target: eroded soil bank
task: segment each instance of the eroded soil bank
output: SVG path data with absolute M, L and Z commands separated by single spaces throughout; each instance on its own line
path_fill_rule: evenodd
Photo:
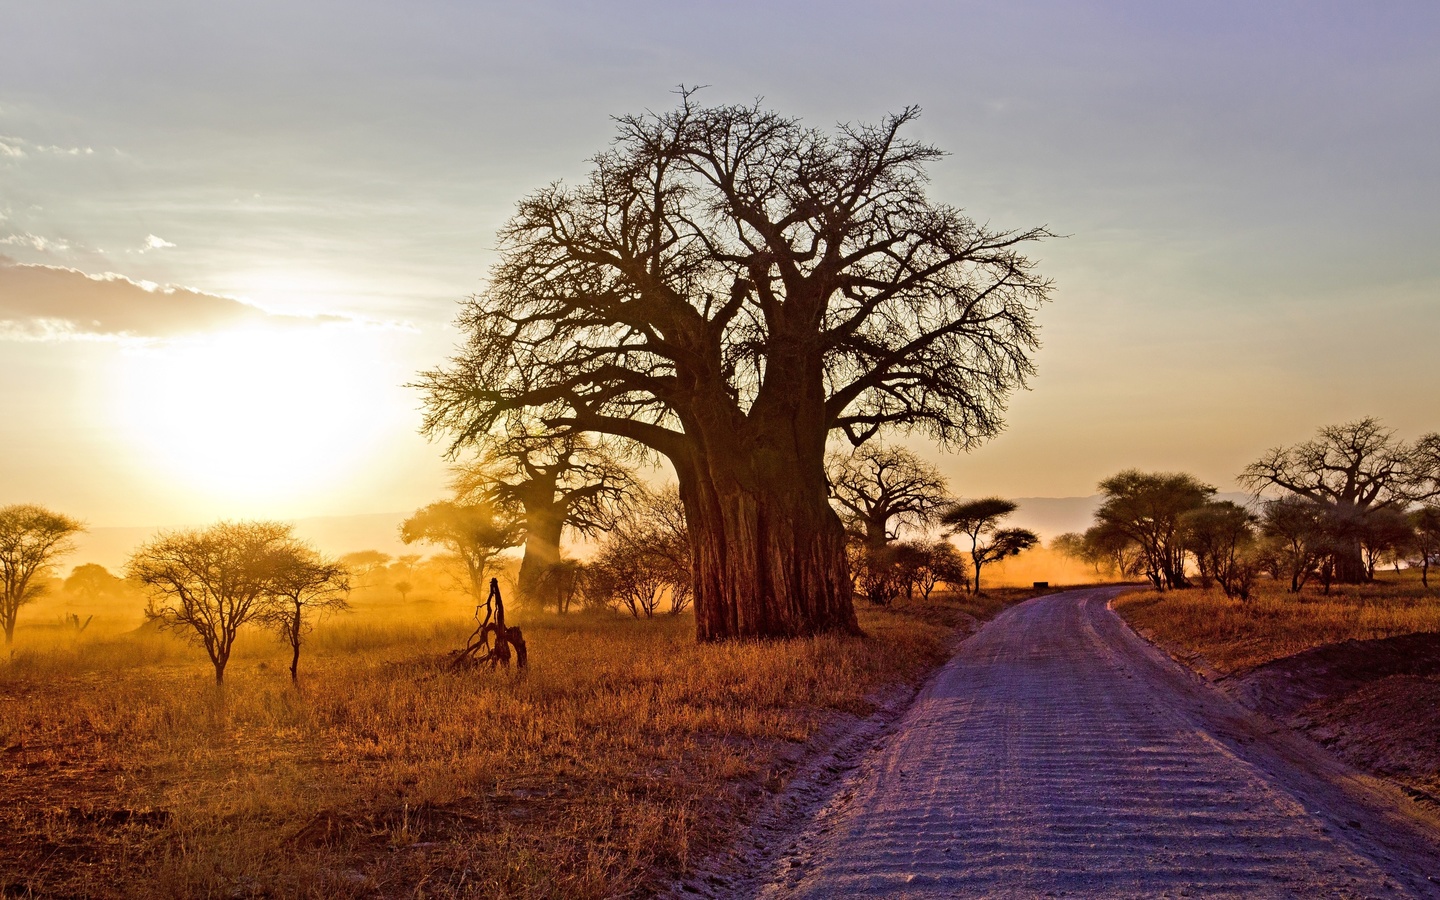
M 1397 781 L 1418 801 L 1440 811 L 1440 633 L 1421 633 L 1375 640 L 1353 640 L 1316 648 L 1218 679 L 1218 684 L 1236 700 L 1299 731 L 1363 771 Z

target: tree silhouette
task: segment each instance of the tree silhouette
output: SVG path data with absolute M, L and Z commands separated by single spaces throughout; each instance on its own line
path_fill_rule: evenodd
M 856 632 L 843 528 L 828 499 L 823 457 L 831 433 L 843 433 L 857 446 L 885 429 L 922 430 L 947 445 L 970 447 L 1000 431 L 1005 400 L 1030 377 L 1037 338 L 1033 314 L 1050 290 L 1018 249 L 1048 231 L 994 231 L 925 196 L 926 168 L 941 152 L 900 135 L 919 113 L 911 107 L 875 125 L 845 125 L 828 134 L 756 106 L 702 107 L 683 89 L 672 112 L 620 117 L 615 147 L 596 156 L 588 179 L 575 187 L 555 183 L 526 197 L 501 234 L 501 255 L 485 291 L 466 302 L 457 323 L 468 340 L 446 366 L 422 374 L 428 435 L 449 435 L 452 453 L 482 441 L 495 429 L 584 431 L 625 438 L 667 458 L 676 471 L 690 529 L 699 639 L 798 635 L 833 630 Z
M 1260 459 L 1246 467 L 1239 480 L 1258 494 L 1271 486 L 1327 507 L 1330 520 L 1337 525 L 1336 576 L 1341 583 L 1357 583 L 1369 578 L 1362 543 L 1365 517 L 1385 508 L 1403 512 L 1415 502 L 1440 497 L 1440 434 L 1429 434 L 1410 445 L 1395 439 L 1393 430 L 1383 427 L 1378 420 L 1368 417 L 1358 421 L 1320 428 L 1314 439 L 1289 447 L 1272 448 Z
M 204 647 L 213 665 L 217 685 L 223 684 L 225 671 L 239 628 L 266 611 L 266 603 L 273 595 L 276 576 L 294 546 L 290 526 L 277 522 L 222 522 L 207 528 L 163 533 L 134 552 L 126 565 L 127 576 L 146 586 L 152 595 L 145 616 L 163 627 L 190 633 Z
M 543 573 L 561 560 L 560 543 L 566 528 L 591 536 L 612 527 L 623 503 L 637 489 L 631 472 L 622 462 L 613 441 L 603 445 L 574 432 L 537 436 L 522 434 L 491 440 L 477 461 L 458 468 L 453 486 L 459 499 L 488 502 L 511 513 L 523 523 L 524 549 L 516 585 L 522 599 L 559 602 L 555 597 L 543 596 Z
M 1014 556 L 1039 544 L 1039 538 L 1034 532 L 1019 528 L 999 529 L 999 522 L 1019 508 L 1014 502 L 1003 498 L 991 497 L 957 504 L 944 511 L 939 520 L 953 534 L 965 534 L 971 541 L 970 552 L 975 592 L 979 594 L 981 587 L 981 571 L 986 564 Z
M 635 618 L 653 616 L 663 599 L 669 597 L 671 614 L 678 614 L 688 607 L 693 597 L 689 558 L 689 540 L 683 506 L 675 487 L 671 485 L 657 491 L 640 493 L 636 503 L 618 518 L 585 571 L 589 595 L 603 603 L 623 605 Z
M 1186 513 L 1202 506 L 1214 495 L 1216 489 L 1184 473 L 1147 473 L 1132 469 L 1118 473 L 1100 482 L 1099 487 L 1105 498 L 1096 514 L 1096 541 L 1109 543 L 1130 542 L 1138 548 L 1145 573 L 1157 590 L 1188 587 L 1189 583 L 1185 575 L 1186 548 L 1183 537 L 1182 518 Z
M 345 565 L 322 556 L 312 548 L 293 541 L 279 552 L 268 591 L 268 602 L 259 617 L 280 635 L 292 651 L 290 670 L 292 682 L 298 681 L 298 663 L 304 638 L 313 628 L 313 620 L 317 615 L 348 609 L 347 596 L 350 589 L 350 573 Z
M 1243 599 L 1248 599 L 1255 568 L 1249 554 L 1255 541 L 1257 517 L 1248 510 L 1230 501 L 1210 501 L 1181 515 L 1182 542 L 1195 558 L 1203 589 L 1210 589 L 1212 580 L 1218 582 L 1227 597 L 1239 595 Z
M 68 593 L 77 594 L 90 603 L 96 602 L 100 597 L 118 590 L 122 587 L 123 581 L 108 571 L 104 566 L 94 563 L 87 563 L 75 567 L 64 582 L 64 590 Z
M 1440 555 L 1440 507 L 1429 504 L 1409 513 L 1410 522 L 1414 530 L 1412 548 L 1415 554 L 1414 564 L 1421 568 L 1422 584 L 1428 588 L 1428 573 L 1431 566 Z
M 869 443 L 855 449 L 853 453 L 832 453 L 828 460 L 827 471 L 834 501 L 840 507 L 842 519 L 853 533 L 862 538 L 869 548 L 878 548 L 898 539 L 902 529 L 923 529 L 935 522 L 947 501 L 948 484 L 936 468 L 904 448 Z
M 464 565 L 472 596 L 478 601 L 487 596 L 487 578 L 495 557 L 506 549 L 519 544 L 524 531 L 516 519 L 491 504 L 441 501 L 420 509 L 401 524 L 401 539 L 407 544 L 422 541 L 442 546 L 454 553 Z
M 1289 578 L 1289 592 L 1298 593 L 1316 572 L 1326 558 L 1334 552 L 1333 529 L 1328 521 L 1329 508 L 1325 505 L 1298 495 L 1287 495 L 1264 503 L 1261 520 L 1261 529 L 1269 544 L 1270 566 L 1276 578 Z
M 3 628 L 6 646 L 12 645 L 19 608 L 37 597 L 43 589 L 38 579 L 56 559 L 74 549 L 73 536 L 85 530 L 79 521 L 36 505 L 18 504 L 0 508 L 0 583 L 0 628 Z

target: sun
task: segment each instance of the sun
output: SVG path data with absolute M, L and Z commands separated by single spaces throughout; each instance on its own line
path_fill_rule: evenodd
M 377 399 L 395 391 L 366 353 L 353 334 L 319 328 L 256 328 L 130 348 L 115 383 L 121 428 L 158 477 L 198 494 L 197 498 L 247 510 L 324 493 L 357 474 L 385 419 L 376 412 Z

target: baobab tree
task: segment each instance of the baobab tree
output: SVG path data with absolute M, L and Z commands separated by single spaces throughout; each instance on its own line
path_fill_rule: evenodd
M 494 431 L 557 429 L 624 438 L 668 459 L 676 472 L 690 533 L 700 640 L 857 630 L 841 521 L 829 504 L 824 464 L 827 441 L 839 433 L 858 446 L 887 430 L 922 431 L 946 446 L 969 448 L 1000 431 L 1006 400 L 1032 376 L 1036 310 L 1051 292 L 1021 248 L 1048 235 L 1046 229 L 993 230 L 926 196 L 927 168 L 942 152 L 901 135 L 920 113 L 911 107 L 874 125 L 844 125 L 827 133 L 754 105 L 703 107 L 683 88 L 677 109 L 620 118 L 614 147 L 594 157 L 590 176 L 578 185 L 551 184 L 525 198 L 501 233 L 500 257 L 484 291 L 465 302 L 457 324 L 467 339 L 447 365 L 422 374 L 427 435 L 448 437 L 452 454 L 476 445 Z
M 589 536 L 612 528 L 625 500 L 635 492 L 637 486 L 614 441 L 601 443 L 574 432 L 553 432 L 542 435 L 520 434 L 490 439 L 477 460 L 457 468 L 453 486 L 460 500 L 487 502 L 510 513 L 520 522 L 524 533 L 524 548 L 516 586 L 522 598 L 531 600 L 556 599 L 543 597 L 546 571 L 561 561 L 560 543 L 567 529 Z
M 0 626 L 3 630 L 6 645 L 11 646 L 20 607 L 37 597 L 42 589 L 39 579 L 54 561 L 74 549 L 73 537 L 86 529 L 80 521 L 36 505 L 17 504 L 0 508 Z
M 1411 445 L 1399 440 L 1377 420 L 1369 417 L 1348 423 L 1320 428 L 1315 438 L 1290 447 L 1272 448 L 1260 459 L 1246 467 L 1238 479 L 1258 495 L 1272 487 L 1326 507 L 1328 520 L 1336 525 L 1335 578 L 1344 584 L 1365 581 L 1369 575 L 1361 546 L 1365 518 L 1384 509 L 1404 513 L 1414 503 L 1440 497 L 1440 434 L 1427 434 Z
M 948 485 L 937 469 L 906 449 L 873 442 L 861 446 L 850 453 L 832 453 L 828 459 L 827 472 L 832 488 L 832 497 L 850 531 L 862 539 L 868 548 L 879 548 L 899 539 L 902 529 L 922 530 L 933 524 L 948 501 Z
M 833 501 L 855 545 L 851 563 L 851 575 L 858 592 L 875 604 L 886 605 L 913 584 L 912 574 L 922 568 L 920 547 L 895 546 L 903 530 L 921 530 L 934 523 L 947 499 L 947 484 L 937 469 L 908 450 L 873 441 L 849 452 L 832 452 L 826 460 Z

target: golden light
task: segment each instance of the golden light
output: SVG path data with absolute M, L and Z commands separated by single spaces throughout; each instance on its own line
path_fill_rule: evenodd
M 263 515 L 265 505 L 323 494 L 345 480 L 356 477 L 386 418 L 376 413 L 379 398 L 398 390 L 365 349 L 367 343 L 351 329 L 301 328 L 260 328 L 129 348 L 115 386 L 119 394 L 114 406 L 125 434 L 162 478 L 199 494 L 197 498 L 222 506 L 226 514 Z

